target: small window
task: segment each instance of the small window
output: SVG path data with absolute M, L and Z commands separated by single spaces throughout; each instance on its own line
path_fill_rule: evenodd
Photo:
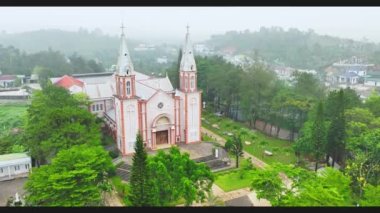
M 19 165 L 18 164 L 16 167 L 15 165 L 15 171 L 21 170 L 20 169 Z
M 92 111 L 95 111 L 95 105 L 92 105 Z
M 97 103 L 96 107 L 96 111 L 99 111 L 99 105 Z
M 102 112 L 103 108 L 103 104 L 100 104 L 100 109 Z
M 127 93 L 129 96 L 130 92 L 130 81 L 127 81 L 126 86 Z
M 0 173 L 3 173 L 3 168 L 0 168 Z
M 194 88 L 194 80 L 195 82 L 194 78 L 195 79 L 193 75 L 191 78 L 191 88 Z
M 29 164 L 25 164 L 25 169 L 29 169 Z

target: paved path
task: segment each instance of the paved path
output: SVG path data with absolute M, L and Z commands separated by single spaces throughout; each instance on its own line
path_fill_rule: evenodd
M 104 199 L 105 197 L 105 205 L 107 206 L 111 206 L 111 207 L 115 206 L 116 207 L 124 206 L 120 200 L 120 199 L 116 192 L 114 191 L 113 191 L 109 193 L 106 193 Z
M 10 196 L 14 197 L 16 192 L 17 193 L 20 195 L 20 196 L 24 194 L 25 191 L 23 187 L 27 179 L 28 178 L 19 178 L 17 179 L 9 180 L 0 182 L 0 206 L 6 206 L 7 201 Z
M 223 146 L 225 146 L 224 145 L 226 141 L 224 138 L 218 135 L 210 130 L 203 127 L 201 128 L 201 132 L 207 135 L 216 140 L 216 142 Z M 255 166 L 259 168 L 263 168 L 269 165 L 256 157 L 245 151 L 243 151 L 243 154 L 244 158 L 248 159 L 250 156 L 252 160 L 252 162 Z M 285 174 L 281 172 L 280 175 L 279 173 L 281 179 L 288 189 L 290 189 L 292 182 Z

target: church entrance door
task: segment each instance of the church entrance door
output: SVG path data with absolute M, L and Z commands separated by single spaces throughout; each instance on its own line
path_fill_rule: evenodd
M 164 144 L 168 144 L 168 131 L 166 130 L 164 131 L 157 131 L 156 134 L 156 144 L 159 145 Z

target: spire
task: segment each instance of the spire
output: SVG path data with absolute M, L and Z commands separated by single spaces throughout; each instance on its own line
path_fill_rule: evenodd
M 195 71 L 197 70 L 196 67 L 193 50 L 192 48 L 192 44 L 190 40 L 189 25 L 186 26 L 187 30 L 184 47 L 183 48 L 182 57 L 180 65 L 180 71 Z
M 127 46 L 126 35 L 125 37 L 124 30 L 125 26 L 124 28 L 123 22 L 121 28 L 122 29 L 121 38 L 121 42 L 120 46 L 118 59 L 117 66 L 117 72 L 120 74 L 126 75 L 130 75 L 134 70 L 132 62 L 130 56 Z

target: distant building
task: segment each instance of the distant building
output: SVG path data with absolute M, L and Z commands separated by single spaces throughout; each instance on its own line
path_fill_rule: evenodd
M 341 74 L 337 76 L 337 82 L 340 84 L 349 84 L 353 85 L 354 84 L 358 84 L 359 76 L 357 73 L 353 72 L 348 72 Z
M 138 46 L 133 49 L 136 51 L 151 51 L 155 50 L 155 46 L 154 45 L 140 44 Z
M 14 87 L 14 84 L 17 78 L 17 76 L 15 75 L 0 75 L 0 87 L 7 88 Z
M 168 62 L 168 60 L 166 56 L 162 56 L 164 57 L 160 57 L 156 59 L 157 63 L 162 64 L 167 64 Z
M 254 64 L 254 60 L 251 58 L 245 55 L 241 54 L 237 55 L 233 55 L 235 56 L 228 55 L 224 55 L 223 58 L 223 59 L 230 63 L 235 64 L 233 65 L 238 66 L 244 69 L 245 68 L 250 66 Z
M 342 84 L 347 85 L 352 85 L 359 84 L 361 80 L 367 76 L 367 73 L 375 67 L 373 64 L 366 63 L 364 59 L 359 58 L 355 56 L 351 56 L 353 57 L 347 59 L 338 61 L 334 63 L 325 70 L 325 74 L 326 80 L 330 85 L 338 85 Z M 366 84 L 371 84 L 375 82 L 370 81 Z
M 31 157 L 29 156 L 25 153 L 14 153 L 10 154 L 0 155 L 0 181 L 8 180 L 17 178 L 22 177 L 26 177 L 28 176 L 30 171 L 31 171 Z
M 368 73 L 364 78 L 364 85 L 371 86 L 379 87 L 380 85 L 380 72 L 368 72 Z

